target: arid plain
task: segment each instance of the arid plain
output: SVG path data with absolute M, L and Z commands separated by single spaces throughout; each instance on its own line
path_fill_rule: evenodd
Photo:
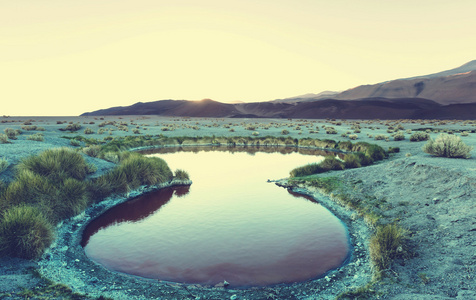
M 93 264 L 80 252 L 77 242 L 78 229 L 89 219 L 128 197 L 117 197 L 70 220 L 64 222 L 57 230 L 57 239 L 52 246 L 39 260 L 29 261 L 4 257 L 0 259 L 0 298 L 10 299 L 25 298 L 32 292 L 31 299 L 45 297 L 61 299 L 53 293 L 44 291 L 46 277 L 90 298 L 102 296 L 119 299 L 334 299 L 344 292 L 367 286 L 366 295 L 372 299 L 476 299 L 476 274 L 476 206 L 474 200 L 476 193 L 476 155 L 466 159 L 433 157 L 421 150 L 426 141 L 409 141 L 414 132 L 426 132 L 435 140 L 442 132 L 458 136 L 469 146 L 476 146 L 476 121 L 428 120 L 337 120 L 179 118 L 144 116 L 115 117 L 0 117 L 0 132 L 4 133 L 6 129 L 18 130 L 15 137 L 0 144 L 0 157 L 8 165 L 0 174 L 0 180 L 7 183 L 14 178 L 15 165 L 23 159 L 51 148 L 68 147 L 80 150 L 88 142 L 71 143 L 77 136 L 99 140 L 128 136 L 163 135 L 169 137 L 278 137 L 330 139 L 338 141 L 367 142 L 379 145 L 385 149 L 398 147 L 400 151 L 371 166 L 319 174 L 317 177 L 335 177 L 342 181 L 347 194 L 374 198 L 382 201 L 383 222 L 396 222 L 407 230 L 411 255 L 394 261 L 383 279 L 372 285 L 368 285 L 373 279 L 372 266 L 369 259 L 369 239 L 374 229 L 355 212 L 342 207 L 333 195 L 297 182 L 291 183 L 281 178 L 270 178 L 299 192 L 310 194 L 339 217 L 348 226 L 354 248 L 350 263 L 321 278 L 298 284 L 246 290 L 234 290 L 223 287 L 206 288 L 171 284 L 157 284 L 111 273 L 96 267 L 94 272 L 90 271 Z M 95 165 L 97 169 L 91 176 L 99 176 L 114 167 L 113 163 L 94 157 L 84 155 L 88 163 Z M 78 130 L 74 132 L 59 130 L 78 123 Z M 32 275 L 31 269 L 37 270 L 44 278 Z M 395 140 L 397 131 L 404 139 Z M 133 191 L 129 196 L 138 195 L 141 191 Z M 34 294 L 40 289 L 44 295 Z

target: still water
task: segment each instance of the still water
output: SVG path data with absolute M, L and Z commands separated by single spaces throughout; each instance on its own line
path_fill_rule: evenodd
M 207 151 L 169 151 L 154 154 L 166 160 L 172 170 L 185 169 L 193 181 L 191 186 L 168 188 L 136 198 L 111 209 L 88 225 L 83 236 L 83 246 L 87 256 L 108 269 L 137 276 L 175 282 L 215 285 L 226 280 L 233 287 L 261 286 L 304 281 L 323 275 L 328 271 L 341 265 L 347 258 L 349 251 L 348 233 L 341 221 L 319 204 L 308 198 L 294 194 L 266 180 L 286 178 L 293 167 L 320 161 L 322 156 L 300 154 L 296 152 L 286 153 Z

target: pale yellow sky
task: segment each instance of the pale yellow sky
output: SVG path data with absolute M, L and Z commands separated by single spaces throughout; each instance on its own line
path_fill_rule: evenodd
M 164 99 L 179 99 L 196 100 L 208 98 L 223 102 L 242 101 L 246 102 L 263 101 L 331 90 L 344 90 L 359 85 L 437 72 L 456 67 L 476 58 L 476 1 L 406 0 L 393 1 L 371 0 L 240 0 L 236 1 L 218 0 L 168 0 L 44 0 L 0 0 L 0 115 L 75 115 L 103 108 Z

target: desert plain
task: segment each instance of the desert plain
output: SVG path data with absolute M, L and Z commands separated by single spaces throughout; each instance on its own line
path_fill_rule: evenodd
M 409 136 L 418 131 L 426 131 L 434 140 L 442 133 L 457 135 L 469 146 L 476 147 L 476 121 L 452 120 L 323 120 L 218 118 L 187 118 L 144 116 L 74 117 L 4 117 L 0 119 L 0 133 L 4 133 L 6 128 L 22 130 L 16 137 L 0 145 L 0 159 L 8 161 L 8 167 L 0 173 L 0 180 L 7 183 L 14 178 L 15 165 L 24 158 L 52 148 L 67 147 L 79 149 L 87 145 L 83 142 L 73 147 L 70 140 L 76 135 L 101 140 L 107 137 L 141 136 L 145 135 L 175 137 L 193 137 L 214 136 L 218 137 L 259 136 L 329 139 L 338 141 L 365 142 L 376 144 L 384 148 L 398 147 L 400 151 L 368 167 L 323 173 L 316 177 L 337 177 L 345 183 L 349 193 L 382 199 L 385 204 L 384 215 L 407 230 L 411 252 L 410 256 L 394 261 L 383 279 L 368 287 L 373 278 L 373 267 L 369 258 L 369 239 L 374 229 L 355 212 L 341 206 L 332 195 L 299 183 L 288 186 L 296 191 L 311 195 L 341 219 L 348 227 L 353 248 L 349 263 L 319 278 L 296 284 L 246 289 L 229 289 L 225 286 L 205 287 L 144 280 L 108 271 L 88 260 L 79 246 L 81 230 L 87 222 L 111 207 L 144 192 L 146 188 L 133 191 L 125 195 L 113 197 L 87 209 L 84 213 L 63 222 L 57 228 L 56 240 L 40 259 L 32 260 L 4 257 L 0 259 L 0 299 L 63 299 L 53 293 L 44 292 L 41 296 L 35 292 L 52 282 L 63 285 L 84 299 L 96 299 L 100 297 L 119 299 L 333 299 L 345 292 L 367 286 L 367 298 L 372 299 L 476 299 L 476 152 L 468 159 L 434 157 L 421 150 L 426 141 L 412 142 Z M 84 155 L 88 162 L 96 166 L 97 170 L 91 176 L 99 176 L 114 167 L 114 163 Z M 81 124 L 80 129 L 74 132 L 62 131 L 69 124 Z M 395 141 L 393 136 L 398 130 L 404 134 L 404 139 Z M 288 181 L 282 178 L 270 178 L 286 186 Z M 325 133 L 328 127 L 333 127 L 336 133 Z

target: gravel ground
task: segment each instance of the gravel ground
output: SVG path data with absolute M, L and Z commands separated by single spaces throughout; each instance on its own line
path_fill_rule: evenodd
M 391 276 L 378 286 L 378 297 L 384 299 L 476 299 L 475 265 L 476 261 L 476 211 L 474 197 L 476 193 L 476 159 L 452 159 L 432 157 L 422 151 L 423 142 L 409 142 L 409 132 L 404 141 L 376 140 L 368 135 L 383 134 L 390 137 L 387 128 L 396 124 L 373 120 L 372 124 L 362 122 L 358 140 L 376 143 L 384 147 L 400 147 L 401 151 L 380 163 L 369 167 L 331 173 L 348 182 L 358 182 L 353 192 L 385 197 L 389 207 L 384 213 L 392 219 L 398 219 L 401 226 L 408 230 L 415 255 L 411 258 L 392 265 Z M 368 255 L 368 242 L 371 231 L 355 213 L 339 206 L 330 198 L 314 190 L 304 187 L 295 191 L 311 195 L 337 215 L 348 227 L 353 248 L 349 263 L 319 279 L 291 285 L 243 290 L 233 290 L 222 286 L 204 287 L 140 279 L 108 271 L 87 259 L 79 244 L 81 233 L 87 222 L 112 206 L 145 191 L 138 190 L 125 197 L 112 198 L 88 209 L 85 213 L 59 225 L 56 242 L 38 262 L 7 258 L 0 258 L 0 298 L 10 299 L 25 298 L 17 294 L 25 288 L 33 289 L 41 280 L 29 271 L 34 267 L 47 278 L 68 285 L 76 292 L 86 293 L 93 298 L 102 295 L 118 299 L 332 299 L 343 290 L 364 285 L 372 278 Z M 350 121 L 339 124 L 330 120 L 318 120 L 307 122 L 300 120 L 158 118 L 132 116 L 119 118 L 110 116 L 104 119 L 75 117 L 22 117 L 0 118 L 0 133 L 6 128 L 20 129 L 27 120 L 46 131 L 25 131 L 9 144 L 0 144 L 0 157 L 8 160 L 11 166 L 0 174 L 0 180 L 9 181 L 13 176 L 13 166 L 22 158 L 53 147 L 70 146 L 69 141 L 61 136 L 71 137 L 77 135 L 102 139 L 107 135 L 118 136 L 133 135 L 132 129 L 139 129 L 142 134 L 163 134 L 169 136 L 251 136 L 254 131 L 261 135 L 282 136 L 281 131 L 286 128 L 294 138 L 311 137 L 323 139 L 348 140 L 342 133 L 352 132 Z M 415 121 L 401 124 L 407 129 L 429 128 L 450 130 L 459 135 L 460 130 L 470 131 L 476 129 L 471 123 Z M 68 124 L 57 124 L 58 120 L 82 124 L 82 129 L 76 133 L 67 133 L 59 130 Z M 98 167 L 96 177 L 111 168 L 113 164 L 97 159 L 86 157 Z M 127 122 L 130 132 L 121 131 L 114 125 L 98 126 L 105 121 Z M 44 133 L 44 142 L 27 140 L 27 136 L 37 132 Z M 469 145 L 476 146 L 476 132 L 461 138 Z M 338 131 L 337 135 L 326 135 L 323 125 L 332 126 Z M 84 128 L 91 128 L 95 133 L 84 135 Z M 98 133 L 99 128 L 107 128 L 103 134 Z M 245 128 L 252 124 L 256 129 Z M 439 134 L 431 133 L 433 139 Z

